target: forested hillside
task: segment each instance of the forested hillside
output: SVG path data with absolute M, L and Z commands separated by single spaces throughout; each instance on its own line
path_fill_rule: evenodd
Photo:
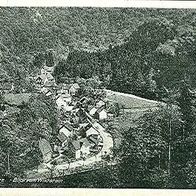
M 79 76 L 86 78 L 97 75 L 103 80 L 108 88 L 124 92 L 128 92 L 147 97 L 156 98 L 160 96 L 163 86 L 170 86 L 176 85 L 183 77 L 190 79 L 195 86 L 194 66 L 195 40 L 195 30 L 196 10 L 155 9 L 95 8 L 4 8 L 0 8 L 1 28 L 0 53 L 1 59 L 0 67 L 1 71 L 1 77 L 11 77 L 20 92 L 19 84 L 23 84 L 24 88 L 31 92 L 30 83 L 28 76 L 37 70 L 42 64 L 45 53 L 48 49 L 52 49 L 55 55 L 55 63 L 57 67 L 55 74 L 58 79 L 68 75 Z
M 181 81 L 185 80 L 191 83 L 194 88 L 196 83 L 195 72 L 195 37 L 196 39 L 195 21 L 194 17 L 195 13 L 193 10 L 152 10 L 148 12 L 145 10 L 138 10 L 136 16 L 139 12 L 146 18 L 137 17 L 139 23 L 131 25 L 133 28 L 127 32 L 127 37 L 122 44 L 118 43 L 117 45 L 111 42 L 108 48 L 104 51 L 100 49 L 96 52 L 88 51 L 74 50 L 69 53 L 67 61 L 60 61 L 56 70 L 56 74 L 61 80 L 65 75 L 78 76 L 88 78 L 97 75 L 104 81 L 107 88 L 118 91 L 134 94 L 148 98 L 155 99 L 161 99 L 165 97 L 166 88 L 178 88 Z M 127 17 L 132 10 L 126 10 Z M 135 13 L 134 9 L 131 13 Z M 127 28 L 131 27 L 129 24 Z
M 111 132 L 113 139 L 118 137 L 122 142 L 112 148 L 114 156 L 113 160 L 115 164 L 107 167 L 103 164 L 103 168 L 99 170 L 64 178 L 65 182 L 62 186 L 83 187 L 102 187 L 106 188 L 117 187 L 131 188 L 136 187 L 149 188 L 196 188 L 196 176 L 195 161 L 196 153 L 196 102 L 195 98 L 196 78 L 196 10 L 174 9 L 101 8 L 0 8 L 0 87 L 2 91 L 0 98 L 0 157 L 1 163 L 0 172 L 2 176 L 10 169 L 14 175 L 23 177 L 26 170 L 37 168 L 42 161 L 38 143 L 42 137 L 53 143 L 54 136 L 57 132 L 61 116 L 56 101 L 56 94 L 51 97 L 46 95 L 35 88 L 39 73 L 44 64 L 48 68 L 55 67 L 50 75 L 56 87 L 67 85 L 65 81 L 77 82 L 81 89 L 79 94 L 90 97 L 90 101 L 85 103 L 94 105 L 99 94 L 92 91 L 98 92 L 104 87 L 111 90 L 138 95 L 150 99 L 165 101 L 164 106 L 153 110 L 146 111 L 133 120 L 132 108 L 123 108 L 117 101 L 113 104 L 114 116 L 107 122 L 103 121 L 107 126 L 106 131 Z M 123 128 L 122 122 L 126 122 L 127 129 Z M 62 118 L 70 118 L 63 113 Z M 9 85 L 10 89 L 5 86 Z

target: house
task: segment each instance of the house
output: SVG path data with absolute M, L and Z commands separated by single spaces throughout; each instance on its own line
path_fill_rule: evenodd
M 92 135 L 88 137 L 88 141 L 89 140 L 91 144 L 90 151 L 92 153 L 96 153 L 100 150 L 101 150 L 102 147 L 99 146 L 99 142 L 98 137 L 100 137 L 96 135 Z
M 89 114 L 92 116 L 94 116 L 98 109 L 95 107 L 94 107 L 90 109 Z
M 84 156 L 89 155 L 90 154 L 90 150 L 91 144 L 87 138 L 82 138 L 80 141 L 81 147 L 80 152 L 81 150 L 81 155 Z
M 64 110 L 68 112 L 71 112 L 73 110 L 74 106 L 70 105 L 68 105 L 64 107 Z
M 44 81 L 43 79 L 44 86 L 49 85 L 54 85 L 55 84 L 55 80 L 51 73 L 47 73 L 45 76 Z
M 99 120 L 103 120 L 107 119 L 108 115 L 107 116 L 107 111 L 103 108 L 98 109 L 95 113 L 94 116 L 94 117 Z
M 55 81 L 50 79 L 46 79 L 44 83 L 44 86 L 48 88 L 50 88 L 56 86 L 56 85 Z
M 50 96 L 54 94 L 49 90 L 45 93 L 46 96 Z
M 87 130 L 91 127 L 92 127 L 90 123 L 86 122 L 88 123 L 80 123 L 78 129 L 78 135 L 83 138 L 86 137 L 86 130 Z
M 90 127 L 86 132 L 86 137 L 88 137 L 92 135 L 99 135 L 98 131 L 94 128 L 92 127 Z
M 105 106 L 105 102 L 101 100 L 100 101 L 96 103 L 97 108 L 99 108 Z
M 87 138 L 83 138 L 79 140 L 74 140 L 72 143 L 73 146 L 75 151 L 75 158 L 78 159 L 87 155 L 90 154 L 90 149 L 91 145 Z
M 61 95 L 64 101 L 68 103 L 71 103 L 72 98 L 70 94 L 66 93 Z
M 98 139 L 98 135 L 90 135 L 88 138 L 91 143 L 92 143 L 92 147 L 97 146 L 98 146 L 99 140 Z
M 39 142 L 39 148 L 42 153 L 44 162 L 49 162 L 51 160 L 53 151 L 52 152 L 52 148 L 49 142 L 45 139 L 40 139 Z
M 72 99 L 70 95 L 68 94 L 63 94 L 58 96 L 57 95 L 56 103 L 59 109 L 63 108 L 66 109 L 66 108 L 71 101 Z
M 98 131 L 101 132 L 101 131 L 105 131 L 105 129 L 102 125 L 97 122 L 94 122 L 92 126 Z
M 48 88 L 47 88 L 43 86 L 40 90 L 41 92 L 46 93 L 49 91 Z
M 62 84 L 61 93 L 69 93 L 70 85 L 68 84 Z
M 45 65 L 42 69 L 44 70 L 42 71 L 45 71 L 47 73 L 53 73 L 54 69 L 54 67 L 49 67 Z
M 90 123 L 80 123 L 79 126 L 81 129 L 87 129 L 91 127 Z
M 64 125 L 60 128 L 59 133 L 63 133 L 67 138 L 71 136 L 73 132 L 72 133 L 73 130 L 74 129 L 69 126 Z
M 70 122 L 74 124 L 79 124 L 79 122 L 80 118 L 74 113 L 72 113 L 71 116 Z
M 57 103 L 58 109 L 60 109 L 66 107 L 67 104 L 64 100 L 62 96 L 58 96 L 56 100 L 56 105 Z
M 79 87 L 78 83 L 75 83 L 71 85 L 69 89 L 69 93 L 72 95 L 75 95 L 78 91 L 80 89 L 80 85 Z
M 40 84 L 43 84 L 43 77 L 42 79 L 41 75 L 39 75 L 35 78 L 36 84 L 42 85 Z
M 57 137 L 60 141 L 62 143 L 66 142 L 68 137 L 70 137 L 72 134 L 73 133 L 72 130 L 64 125 L 60 128 L 59 133 Z

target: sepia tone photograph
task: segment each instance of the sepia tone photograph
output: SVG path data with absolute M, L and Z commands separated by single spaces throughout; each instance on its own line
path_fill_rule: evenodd
M 0 188 L 118 188 L 184 189 L 196 189 L 196 49 L 196 9 L 169 8 L 113 7 L 0 7 L 0 158 Z

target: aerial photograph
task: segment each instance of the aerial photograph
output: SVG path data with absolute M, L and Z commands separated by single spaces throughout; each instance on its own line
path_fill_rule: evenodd
M 0 188 L 117 188 L 192 189 L 196 188 L 196 9 L 152 8 L 88 7 L 0 7 Z

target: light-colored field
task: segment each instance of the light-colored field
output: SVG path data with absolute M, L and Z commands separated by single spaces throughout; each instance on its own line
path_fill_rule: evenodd
M 112 134 L 114 141 L 114 146 L 118 148 L 118 147 L 121 143 L 122 137 L 122 133 L 127 131 L 132 127 L 136 126 L 136 122 L 138 118 L 142 117 L 145 113 L 154 111 L 155 110 L 164 105 L 164 103 L 142 98 L 134 95 L 130 94 L 121 93 L 109 90 L 105 90 L 106 92 L 106 99 L 110 101 L 117 102 L 120 106 L 121 110 L 120 111 L 120 116 L 116 117 L 110 122 L 110 126 L 114 127 L 108 131 Z M 121 109 L 123 105 L 124 109 Z
M 105 90 L 106 92 L 106 98 L 111 101 L 117 102 L 118 103 L 126 109 L 146 108 L 150 108 L 157 107 L 163 104 L 163 103 L 152 100 L 146 99 L 130 94 L 122 93 L 109 90 Z

